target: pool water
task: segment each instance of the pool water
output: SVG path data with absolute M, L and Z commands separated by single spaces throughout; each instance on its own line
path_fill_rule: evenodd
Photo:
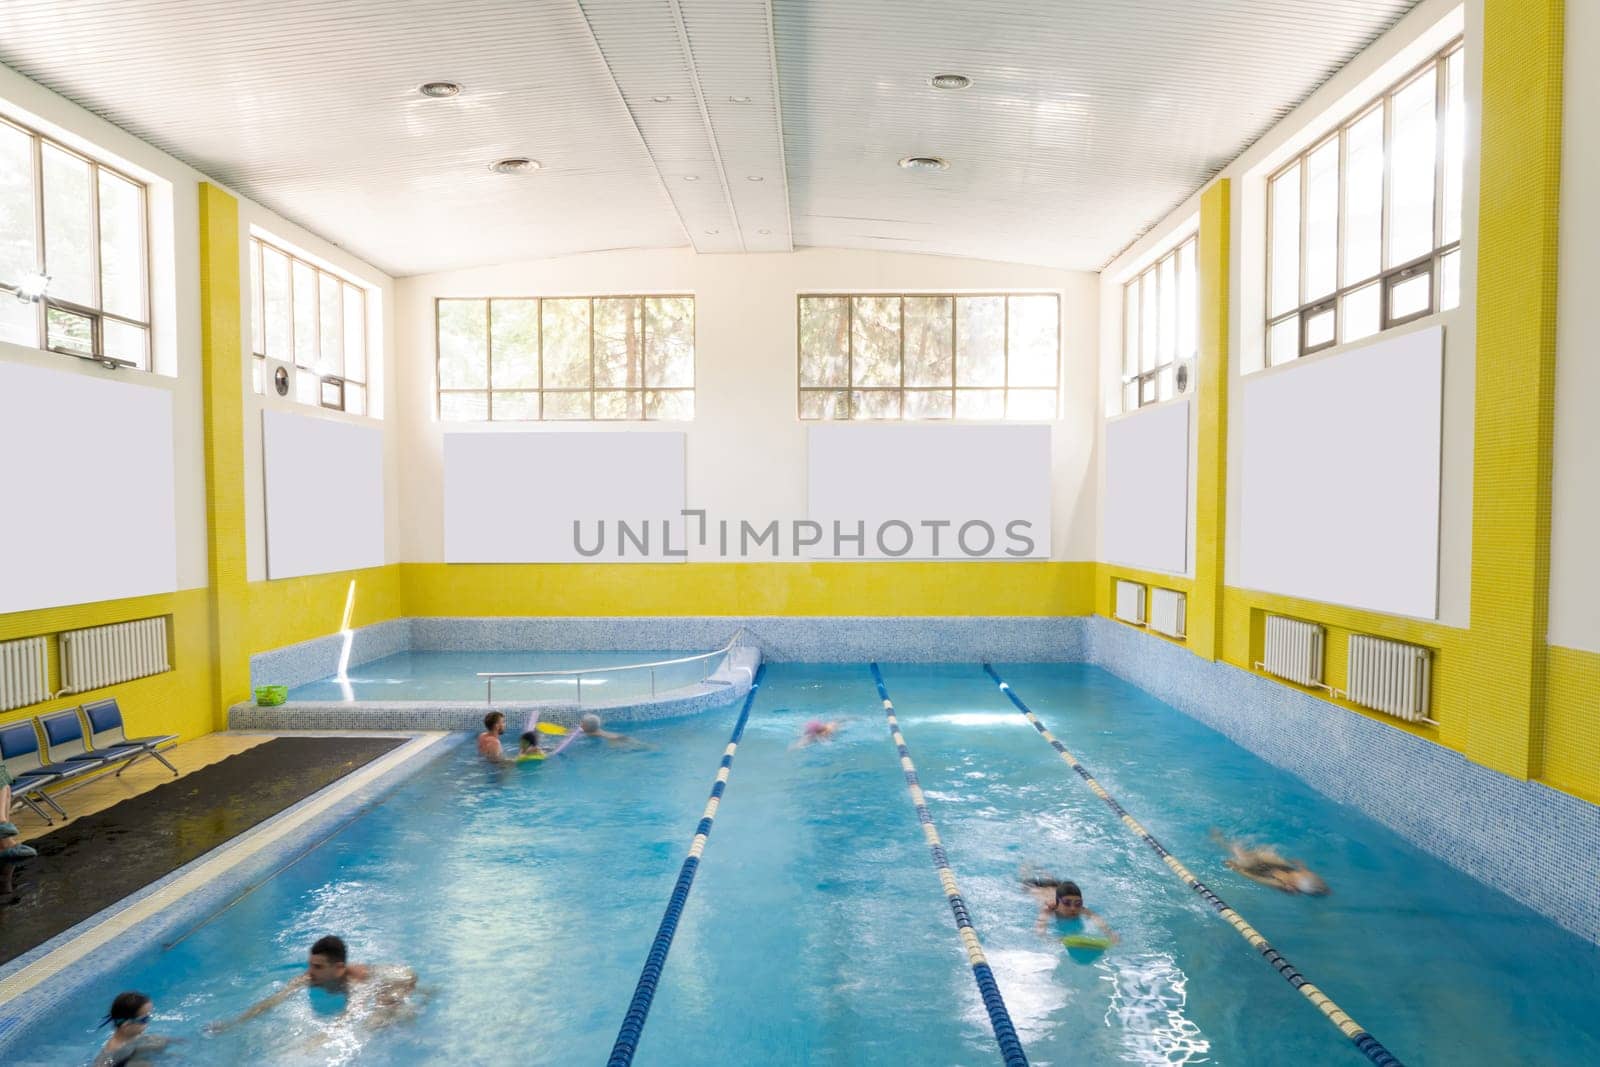
M 695 656 L 695 652 L 636 650 L 597 652 L 474 651 L 470 652 L 418 651 L 403 652 L 349 668 L 346 678 L 331 677 L 291 688 L 290 701 L 484 701 L 486 680 L 477 676 L 479 672 L 563 671 L 643 664 Z M 649 670 L 617 671 L 582 678 L 582 702 L 609 703 L 643 700 L 660 693 L 698 683 L 720 660 L 711 659 L 654 668 L 654 683 Z M 493 692 L 496 701 L 575 701 L 579 699 L 577 678 L 557 677 L 495 679 Z
M 135 987 L 155 997 L 158 1032 L 186 1037 L 167 1063 L 604 1064 L 701 811 L 737 707 L 629 730 L 652 747 L 631 751 L 585 741 L 559 760 L 498 771 L 478 763 L 465 743 L 396 789 L 384 801 L 211 920 L 174 932 L 182 940 L 91 981 L 75 1002 L 0 1050 L 7 1064 L 82 1063 L 96 1046 L 95 1024 L 116 992 Z M 638 1050 L 638 1064 L 992 1064 L 1001 1061 L 864 665 L 779 665 L 768 668 Z M 1406 1064 L 1567 1064 L 1600 1062 L 1600 951 L 1107 673 L 1077 664 L 1001 668 L 1009 682 L 1124 806 Z M 1361 1064 L 1366 1059 L 1112 816 L 975 665 L 886 665 L 883 671 L 933 815 L 1023 1044 L 1033 1064 Z M 415 1016 L 372 1034 L 355 1028 L 306 996 L 219 1039 L 202 1036 L 203 1023 L 235 1014 L 291 974 L 311 940 L 341 931 L 357 960 L 410 963 L 421 976 Z M 1110 952 L 1078 958 L 1034 932 L 1036 905 L 1016 885 L 1023 863 L 1073 878 L 1122 939 Z M 1333 886 L 1326 898 L 1289 897 L 1228 872 L 1211 827 L 1301 856 Z M 792 743 L 808 718 L 847 718 L 838 740 L 795 751 Z

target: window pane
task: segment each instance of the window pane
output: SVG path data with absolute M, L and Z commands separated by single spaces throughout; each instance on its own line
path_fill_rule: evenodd
M 1160 263 L 1158 270 L 1158 339 L 1157 366 L 1169 364 L 1176 358 L 1177 339 L 1176 334 L 1176 256 L 1169 256 Z
M 363 382 L 367 380 L 365 311 L 365 293 L 360 289 L 347 283 L 342 288 L 344 376 L 350 381 Z
M 543 393 L 543 419 L 548 420 L 586 420 L 591 418 L 591 393 L 587 391 L 565 392 L 547 392 Z
M 318 334 L 316 273 L 308 264 L 292 260 L 294 339 L 295 363 L 301 367 L 311 368 L 317 365 L 317 348 Z
M 910 386 L 948 386 L 953 383 L 954 305 L 952 297 L 922 297 L 906 296 L 904 302 L 905 385 Z M 907 399 L 908 417 L 919 417 L 909 415 L 911 400 Z M 946 392 L 946 406 L 950 401 Z
M 1449 310 L 1459 306 L 1460 273 L 1460 252 L 1458 250 L 1441 257 L 1441 310 Z
M 327 274 L 318 274 L 319 291 L 320 347 L 319 368 L 323 374 L 343 375 L 344 364 L 342 354 L 343 323 L 341 305 L 341 286 L 339 280 Z
M 312 371 L 298 368 L 294 373 L 294 379 L 295 397 L 298 402 L 313 406 L 319 406 L 321 385 L 320 378 Z
M 19 302 L 10 293 L 0 293 L 0 340 L 35 348 L 40 346 L 38 334 L 38 305 Z
M 1153 370 L 1158 363 L 1159 327 L 1159 297 L 1158 272 L 1152 268 L 1141 277 L 1141 350 L 1140 371 L 1145 372 Z
M 1373 283 L 1343 297 L 1341 312 L 1344 343 L 1354 341 L 1377 333 L 1380 328 L 1380 304 L 1381 284 Z
M 645 419 L 680 421 L 692 420 L 694 416 L 694 392 L 690 389 L 674 389 L 670 390 L 648 390 L 645 394 Z
M 638 390 L 615 390 L 603 391 L 597 390 L 594 394 L 594 419 L 631 420 L 638 420 L 642 418 L 642 393 Z
M 1299 305 L 1300 166 L 1296 163 L 1271 183 L 1270 198 L 1271 265 L 1269 315 L 1276 315 Z
M 641 300 L 637 298 L 605 298 L 593 300 L 594 366 L 594 385 L 598 388 L 642 388 L 642 317 Z M 603 415 L 597 398 L 596 417 L 627 417 L 623 415 Z M 608 402 L 606 410 L 611 411 L 614 405 Z
M 695 332 L 694 301 L 692 297 L 652 297 L 644 299 L 645 329 L 644 379 L 646 385 L 661 388 L 692 388 L 694 384 L 694 348 Z
M 1346 169 L 1343 284 L 1350 284 L 1377 275 L 1381 268 L 1380 258 L 1383 186 L 1383 109 L 1380 105 L 1352 125 L 1345 133 Z
M 93 323 L 89 317 L 60 308 L 50 307 L 47 311 L 47 348 L 93 356 Z
M 847 403 L 847 393 L 841 390 L 828 391 L 802 389 L 800 395 L 800 418 L 805 420 L 822 419 L 844 419 L 848 416 Z
M 1325 311 L 1307 315 L 1305 321 L 1305 347 L 1307 351 L 1331 344 L 1335 339 L 1335 313 L 1331 308 Z
M 144 328 L 104 317 L 101 322 L 102 340 L 104 354 L 111 357 L 132 362 L 140 370 L 148 368 L 147 332 Z
M 539 385 L 538 342 L 538 303 L 534 300 L 498 300 L 490 300 L 492 343 L 492 382 L 494 389 L 537 389 Z M 503 418 L 537 418 L 537 404 L 535 399 L 535 414 L 502 415 L 500 408 L 501 398 L 496 395 L 493 414 L 496 420 Z
M 1432 272 L 1423 272 L 1392 285 L 1390 289 L 1390 306 L 1389 317 L 1391 321 L 1401 319 L 1423 312 L 1428 309 L 1431 298 Z
M 904 417 L 908 419 L 944 419 L 951 418 L 953 414 L 953 394 L 951 389 L 909 389 L 904 392 Z
M 361 385 L 347 381 L 345 387 L 345 411 L 361 415 L 367 414 L 366 399 L 366 388 Z
M 1139 386 L 1140 392 L 1140 402 L 1141 406 L 1157 401 L 1156 390 L 1156 381 L 1153 376 L 1142 379 Z
M 1338 138 L 1333 138 L 1311 153 L 1307 159 L 1307 175 L 1303 301 L 1310 301 L 1331 293 L 1336 287 L 1339 183 L 1338 176 L 1339 148 Z
M 265 329 L 262 293 L 262 282 L 261 247 L 258 241 L 251 239 L 249 244 L 251 318 L 251 352 L 259 355 L 265 353 Z
M 1124 286 L 1124 327 L 1122 372 L 1124 377 L 1137 374 L 1139 369 L 1139 296 L 1140 292 L 1138 279 Z
M 1005 391 L 1001 389 L 958 389 L 956 393 L 956 417 L 960 419 L 977 420 L 994 420 L 1003 418 L 1005 411 Z
M 896 389 L 879 389 L 875 390 L 854 390 L 852 396 L 852 418 L 857 419 L 896 419 L 900 417 L 900 405 L 901 393 Z
M 492 395 L 492 420 L 497 421 L 522 421 L 537 420 L 539 416 L 539 394 L 534 391 L 512 391 L 508 392 L 496 390 Z
M 263 357 L 256 356 L 251 358 L 252 389 L 255 394 L 260 395 L 264 393 L 265 371 L 265 361 Z
M 1158 401 L 1164 401 L 1172 398 L 1175 394 L 1174 365 L 1168 365 L 1158 370 L 1156 375 L 1157 397 Z
M 53 298 L 93 307 L 97 304 L 93 262 L 91 169 L 88 162 L 46 143 L 43 147 L 46 271 L 51 277 L 49 295 Z
M 1191 239 L 1178 250 L 1178 314 L 1177 330 L 1179 358 L 1194 358 L 1197 354 L 1197 335 L 1198 331 L 1196 258 L 1197 242 Z
M 1292 316 L 1270 327 L 1268 343 L 1268 366 L 1276 366 L 1290 361 L 1298 356 L 1299 332 L 1298 318 Z
M 1391 205 L 1389 231 L 1388 265 L 1395 266 L 1425 254 L 1433 249 L 1436 134 L 1436 74 L 1431 68 L 1392 96 L 1391 141 Z
M 488 416 L 488 394 L 482 392 L 466 393 L 447 393 L 441 392 L 439 397 L 440 405 L 440 417 L 442 421 L 485 421 Z
M 590 302 L 586 299 L 541 300 L 542 335 L 545 388 L 588 388 L 591 384 L 590 347 Z M 553 417 L 561 418 L 578 417 L 569 414 L 569 401 L 554 401 L 555 407 L 562 413 Z M 552 399 L 546 398 L 545 418 L 551 418 Z M 587 401 L 585 397 L 583 417 L 587 417 Z
M 856 386 L 897 386 L 901 383 L 900 350 L 900 297 L 852 297 L 852 384 Z M 858 407 L 856 417 L 864 417 Z
M 1139 391 L 1137 381 L 1131 381 L 1124 384 L 1122 392 L 1123 411 L 1132 411 L 1139 407 L 1138 397 Z
M 100 259 L 103 309 L 122 316 L 142 321 L 146 319 L 145 303 L 144 198 L 140 187 L 101 168 L 98 172 L 99 184 Z
M 33 172 L 32 137 L 20 130 L 0 121 L 0 284 L 15 286 L 22 276 L 37 269 L 37 258 Z M 37 345 L 36 337 L 31 343 Z
M 335 381 L 325 380 L 320 383 L 320 396 L 319 401 L 322 407 L 337 410 L 343 410 L 343 395 L 342 380 Z
M 800 302 L 800 382 L 802 386 L 844 386 L 849 384 L 849 300 L 845 297 L 801 297 Z
M 276 250 L 262 246 L 264 302 L 265 355 L 277 360 L 292 362 L 292 326 L 290 316 L 290 275 L 288 258 Z
M 1443 231 L 1439 244 L 1449 244 L 1461 239 L 1462 191 L 1466 112 L 1464 98 L 1464 70 L 1463 51 L 1458 50 L 1446 59 L 1446 104 L 1443 188 Z
M 956 297 L 957 338 L 956 345 L 956 381 L 959 386 L 998 386 L 1004 383 L 1005 297 Z M 957 406 L 959 418 L 961 402 L 958 397 Z
M 487 369 L 486 302 L 482 300 L 463 300 L 447 299 L 438 301 L 438 373 L 440 389 L 485 388 L 488 384 Z
M 1057 383 L 1059 325 L 1058 320 L 1058 299 L 1051 295 L 1009 297 L 1008 355 L 1007 364 L 1008 384 L 1012 386 L 1048 386 L 1053 390 Z
M 1045 420 L 1054 419 L 1056 412 L 1056 394 L 1054 389 L 1011 389 L 1007 391 L 1006 418 L 1014 420 Z

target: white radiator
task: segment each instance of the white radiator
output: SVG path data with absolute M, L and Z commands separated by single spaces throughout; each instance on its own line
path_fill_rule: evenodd
M 1181 638 L 1186 636 L 1186 597 L 1184 593 L 1164 588 L 1152 588 L 1150 596 L 1150 626 L 1152 630 L 1173 637 Z
M 1323 678 L 1324 631 L 1321 626 L 1293 619 L 1267 614 L 1266 620 L 1264 660 L 1259 666 L 1270 673 L 1305 686 L 1321 686 Z
M 42 702 L 49 699 L 47 638 L 43 637 L 32 637 L 0 643 L 0 711 Z
M 1142 584 L 1118 580 L 1115 587 L 1115 614 L 1118 619 L 1139 625 L 1143 625 L 1145 621 L 1145 588 Z
M 1431 650 L 1408 644 L 1369 636 L 1352 634 L 1349 639 L 1346 697 L 1355 703 L 1407 721 L 1420 721 L 1428 718 L 1431 682 Z
M 65 692 L 82 692 L 170 670 L 169 662 L 166 617 L 146 619 L 64 632 L 60 634 L 63 684 Z

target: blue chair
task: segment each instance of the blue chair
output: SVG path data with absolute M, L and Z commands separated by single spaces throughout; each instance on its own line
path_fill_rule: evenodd
M 93 772 L 105 764 L 99 760 L 62 764 L 49 764 L 43 759 L 34 720 L 0 726 L 0 757 L 13 781 L 13 796 L 45 821 L 48 826 L 54 823 L 49 814 L 35 802 L 40 800 L 66 819 L 67 813 L 57 801 L 44 791 L 44 787 L 73 779 Z
M 131 758 L 131 752 L 124 756 L 89 750 L 78 707 L 38 717 L 44 734 L 43 765 L 50 768 L 63 769 L 81 764 L 107 766 L 119 759 Z
M 115 753 L 130 752 L 131 758 L 116 772 L 117 776 L 140 759 L 147 756 L 156 759 L 178 777 L 179 772 L 158 750 L 159 746 L 176 741 L 179 735 L 174 734 L 129 738 L 125 736 L 122 714 L 116 698 L 107 698 L 84 705 L 83 710 L 88 722 L 93 751 L 113 759 L 119 758 Z

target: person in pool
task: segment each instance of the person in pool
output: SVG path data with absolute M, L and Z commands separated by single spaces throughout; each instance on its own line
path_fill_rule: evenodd
M 215 1035 L 269 1011 L 299 991 L 313 987 L 347 997 L 345 1011 L 375 1029 L 394 1020 L 416 987 L 418 977 L 409 967 L 347 963 L 347 948 L 343 940 L 332 934 L 316 940 L 309 951 L 307 970 L 232 1020 L 210 1026 L 207 1031 Z
M 1332 891 L 1324 880 L 1300 861 L 1284 859 L 1274 847 L 1251 847 L 1238 840 L 1229 841 L 1214 827 L 1211 832 L 1212 839 L 1229 851 L 1230 858 L 1224 862 L 1227 867 L 1257 883 L 1291 894 L 1326 895 Z
M 480 756 L 494 764 L 505 764 L 513 761 L 504 753 L 500 739 L 505 730 L 505 714 L 498 711 L 491 711 L 484 716 L 483 722 L 485 730 L 477 737 L 477 750 Z
M 164 1050 L 168 1044 L 168 1039 L 146 1033 L 154 1011 L 151 999 L 142 993 L 131 991 L 118 994 L 100 1026 L 111 1025 L 114 1031 L 93 1061 L 92 1067 L 116 1067 L 149 1063 L 149 1057 Z
M 649 747 L 629 735 L 603 730 L 601 717 L 594 713 L 585 713 L 580 719 L 579 728 L 584 738 L 605 740 L 609 745 L 619 745 L 627 747 Z
M 836 720 L 826 721 L 811 719 L 805 725 L 801 735 L 792 747 L 797 748 L 807 747 L 812 744 L 832 740 L 841 727 L 843 722 Z
M 1105 938 L 1114 944 L 1120 939 L 1102 917 L 1084 905 L 1082 891 L 1075 882 L 1057 879 L 1048 875 L 1035 875 L 1025 870 L 1020 877 L 1024 887 L 1041 902 L 1035 928 L 1037 933 L 1044 935 L 1049 931 L 1052 921 L 1071 924 L 1073 933 L 1082 930 L 1086 920 L 1094 924 Z
M 519 752 L 516 758 L 517 763 L 544 760 L 547 754 L 541 747 L 539 735 L 536 730 L 530 730 L 522 733 L 519 737 Z

